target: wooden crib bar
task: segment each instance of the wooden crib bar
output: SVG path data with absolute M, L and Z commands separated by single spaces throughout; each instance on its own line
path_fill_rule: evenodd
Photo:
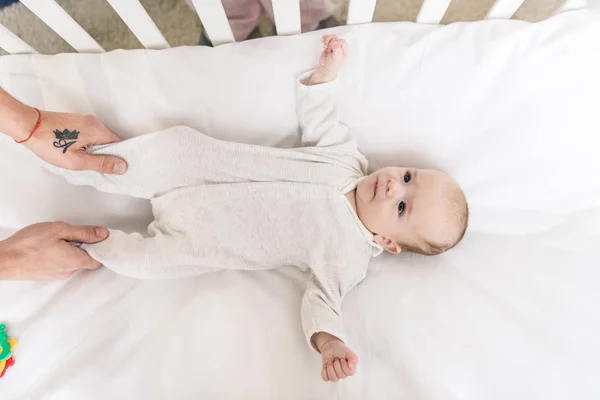
M 74 19 L 53 0 L 20 0 L 27 7 L 76 50 L 80 52 L 103 52 L 104 50 Z M 139 0 L 106 0 L 138 39 L 145 48 L 154 49 L 168 48 L 169 44 L 154 22 L 143 7 Z M 221 0 L 191 0 L 209 38 L 216 45 L 235 41 Z M 300 0 L 272 0 L 275 24 L 278 36 L 301 33 Z M 453 0 L 423 0 L 416 22 L 436 24 L 442 20 Z M 349 0 L 347 24 L 368 23 L 372 21 L 376 6 L 378 0 Z M 27 53 L 36 53 L 34 49 L 0 24 L 0 47 L 11 54 Z M 496 0 L 485 18 L 511 18 L 526 0 Z M 558 12 L 584 8 L 594 1 L 600 3 L 600 0 L 566 0 Z

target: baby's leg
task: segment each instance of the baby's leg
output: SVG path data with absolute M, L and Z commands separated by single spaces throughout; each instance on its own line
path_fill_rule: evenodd
M 138 233 L 127 233 L 116 230 L 110 230 L 110 235 L 105 241 L 94 244 L 84 244 L 80 247 L 87 251 L 90 256 L 100 262 L 106 267 L 118 274 L 137 279 L 152 280 L 182 278 L 220 270 L 199 265 L 185 255 L 190 253 L 181 247 L 187 244 L 176 234 L 170 233 L 166 234 L 157 230 L 150 229 L 152 236 L 146 237 Z
M 128 171 L 122 175 L 106 175 L 91 171 L 70 171 L 46 165 L 53 173 L 63 176 L 72 184 L 92 186 L 100 191 L 128 195 L 136 197 L 149 199 L 177 188 L 200 184 L 208 177 L 203 173 L 209 169 L 203 167 L 206 161 L 210 161 L 204 154 L 211 153 L 210 148 L 217 141 L 190 128 L 184 127 L 175 127 L 162 131 L 148 134 L 120 142 L 111 144 L 92 147 L 89 152 L 93 154 L 104 154 L 117 156 L 125 160 L 128 164 Z

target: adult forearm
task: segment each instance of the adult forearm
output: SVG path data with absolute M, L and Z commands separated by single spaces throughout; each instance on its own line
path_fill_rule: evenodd
M 25 139 L 34 128 L 37 121 L 37 112 L 33 108 L 26 105 L 17 100 L 0 88 L 0 132 L 1 132 L 10 136 L 17 141 Z
M 8 275 L 8 271 L 10 266 L 11 261 L 13 257 L 7 244 L 5 239 L 4 241 L 0 241 L 0 280 L 7 279 Z

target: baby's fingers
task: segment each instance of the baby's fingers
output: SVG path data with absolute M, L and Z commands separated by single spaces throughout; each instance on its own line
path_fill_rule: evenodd
M 346 354 L 346 359 L 347 357 L 349 367 L 353 370 L 356 371 L 357 366 L 359 361 L 358 357 L 350 350 L 349 349 L 347 356 Z
M 341 366 L 344 373 L 348 376 L 352 376 L 355 374 L 355 370 L 349 367 L 347 360 L 344 357 L 341 361 Z
M 330 44 L 330 48 L 329 51 L 333 54 L 344 58 L 347 57 L 347 44 L 345 40 L 336 40 Z
M 337 36 L 335 35 L 324 35 L 321 40 L 322 40 L 324 47 L 324 49 L 328 49 L 330 42 Z
M 327 371 L 326 366 L 323 366 L 321 374 L 321 378 L 326 382 L 330 381 L 329 380 L 327 373 Z
M 341 46 L 342 50 L 345 55 L 348 55 L 348 44 L 346 40 L 341 40 Z
M 339 379 L 345 379 L 347 376 L 343 370 L 339 359 L 336 359 L 334 363 L 334 369 Z
M 337 382 L 339 379 L 335 371 L 333 363 L 328 363 L 327 368 L 327 373 L 329 380 L 333 382 Z

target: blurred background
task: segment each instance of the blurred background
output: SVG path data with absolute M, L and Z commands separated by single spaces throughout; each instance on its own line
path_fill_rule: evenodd
M 143 48 L 139 42 L 111 7 L 105 0 L 56 0 L 105 50 Z M 188 0 L 141 0 L 142 4 L 163 34 L 171 46 L 210 44 L 209 39 L 202 34 L 202 27 L 198 16 Z M 15 0 L 0 0 L 0 23 L 19 36 L 42 54 L 53 54 L 63 52 L 74 52 L 73 48 L 48 27 L 24 5 Z M 223 2 L 237 40 L 277 34 L 269 16 L 270 0 L 224 0 Z M 301 0 L 303 30 L 310 30 L 318 28 L 325 28 L 345 23 L 349 0 Z M 375 11 L 374 22 L 393 21 L 414 21 L 422 4 L 422 0 L 378 0 Z M 478 20 L 485 17 L 495 0 L 453 0 L 441 23 Z M 537 21 L 551 16 L 562 4 L 565 0 L 525 0 L 512 18 L 533 21 Z M 312 22 L 306 27 L 305 20 Z M 5 54 L 1 49 L 0 54 Z

